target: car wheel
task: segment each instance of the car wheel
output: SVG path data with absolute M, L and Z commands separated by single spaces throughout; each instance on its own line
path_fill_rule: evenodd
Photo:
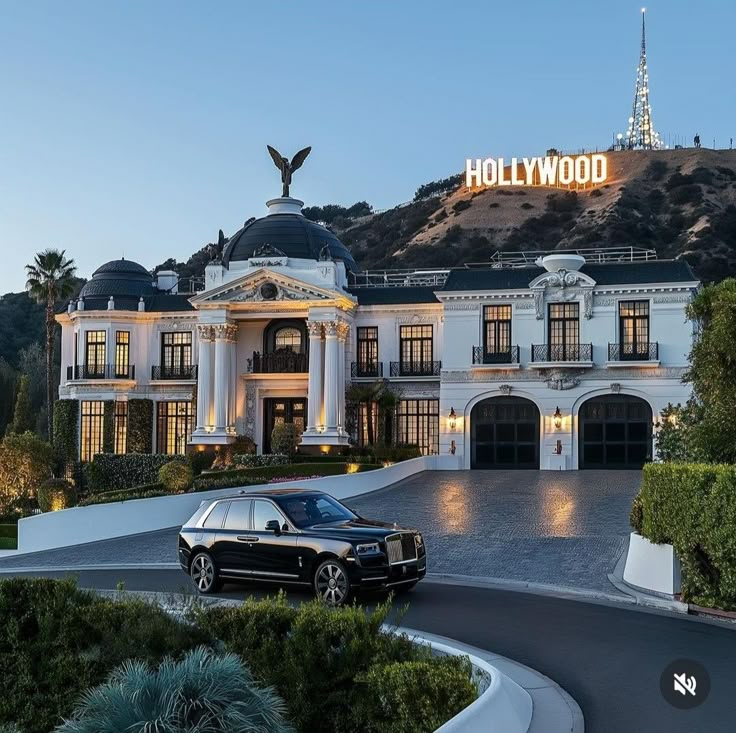
M 199 593 L 204 594 L 214 593 L 220 589 L 221 585 L 216 567 L 210 555 L 206 553 L 199 553 L 194 558 L 190 567 L 190 576 Z
M 327 604 L 335 607 L 345 604 L 349 599 L 351 588 L 350 581 L 345 567 L 338 559 L 328 559 L 320 564 L 315 573 L 313 582 L 315 595 Z

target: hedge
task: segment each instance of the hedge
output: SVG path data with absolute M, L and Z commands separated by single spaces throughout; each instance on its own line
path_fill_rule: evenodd
M 153 402 L 149 399 L 130 399 L 128 403 L 127 446 L 128 453 L 150 454 L 153 450 Z
M 72 399 L 65 399 L 54 402 L 53 423 L 53 445 L 58 459 L 64 464 L 76 462 L 79 454 L 78 442 L 77 438 L 79 418 L 79 401 Z
M 156 483 L 159 479 L 158 472 L 162 466 L 172 461 L 179 461 L 186 462 L 186 457 L 161 454 L 116 454 L 102 453 L 94 456 L 92 461 L 84 467 L 87 489 L 91 494 L 106 491 L 127 489 L 144 484 Z
M 153 498 L 172 495 L 171 491 L 164 488 L 163 484 L 156 482 L 127 489 L 115 491 L 104 492 L 85 497 L 79 503 L 80 506 L 85 506 L 118 502 L 134 499 Z
M 106 400 L 103 405 L 104 409 L 103 416 L 103 430 L 102 451 L 105 453 L 113 453 L 115 449 L 115 437 L 114 432 L 115 400 Z
M 673 544 L 682 565 L 682 590 L 684 599 L 708 606 L 736 610 L 736 465 L 666 463 L 661 464 L 647 464 L 644 468 L 642 485 L 636 501 L 640 504 L 641 534 L 652 542 Z
M 289 463 L 289 455 L 277 453 L 271 454 L 263 454 L 261 455 L 249 453 L 250 454 L 238 454 L 233 456 L 233 464 L 246 468 L 255 467 L 266 466 L 285 465 Z

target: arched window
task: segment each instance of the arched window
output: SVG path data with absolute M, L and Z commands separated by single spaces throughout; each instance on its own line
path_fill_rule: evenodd
M 277 330 L 274 335 L 274 347 L 276 351 L 287 350 L 297 353 L 301 353 L 302 349 L 302 334 L 297 328 L 288 326 L 289 327 L 283 327 Z

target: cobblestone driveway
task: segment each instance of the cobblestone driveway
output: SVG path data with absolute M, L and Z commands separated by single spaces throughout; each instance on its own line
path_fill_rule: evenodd
M 481 471 L 425 472 L 391 488 L 345 501 L 361 515 L 416 527 L 424 533 L 429 554 L 428 571 L 568 586 L 611 593 L 618 592 L 606 579 L 626 545 L 629 507 L 640 482 L 640 471 L 599 471 L 557 472 L 531 471 Z M 0 560 L 0 570 L 15 567 L 59 567 L 121 565 L 128 563 L 176 563 L 176 528 L 140 535 L 134 539 L 123 538 Z

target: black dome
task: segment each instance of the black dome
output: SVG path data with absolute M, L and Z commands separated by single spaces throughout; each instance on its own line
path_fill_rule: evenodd
M 149 296 L 154 294 L 154 288 L 151 274 L 141 265 L 132 261 L 121 259 L 111 261 L 102 265 L 93 273 L 92 277 L 82 288 L 79 295 L 83 298 L 93 297 L 134 297 Z
M 321 252 L 327 244 L 331 259 L 343 261 L 348 270 L 354 271 L 358 268 L 350 252 L 340 240 L 331 231 L 299 214 L 281 213 L 267 215 L 248 224 L 231 237 L 223 254 L 223 263 L 227 268 L 231 262 L 244 261 L 254 256 L 255 251 L 265 244 L 283 252 L 287 257 L 318 260 Z

